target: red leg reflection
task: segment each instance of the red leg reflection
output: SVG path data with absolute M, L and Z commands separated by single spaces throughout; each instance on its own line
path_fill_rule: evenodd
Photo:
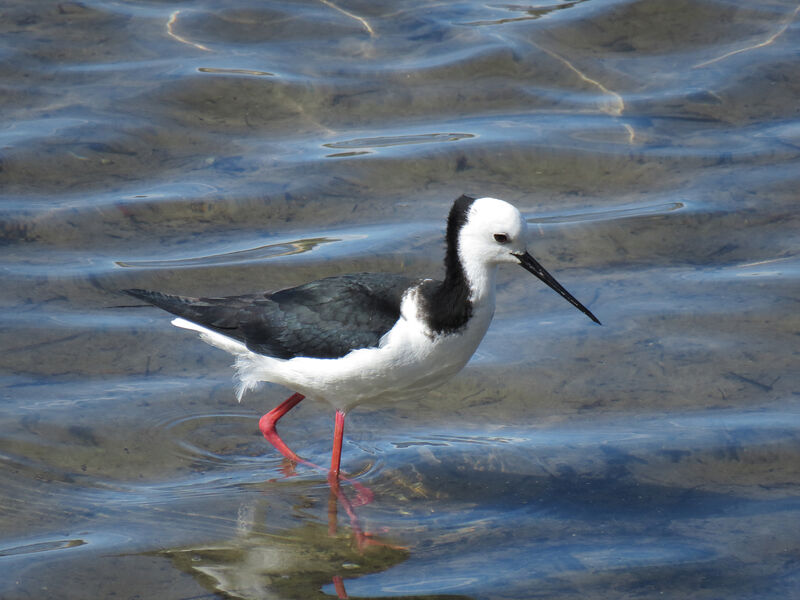
M 348 597 L 345 588 L 344 583 L 341 576 L 335 575 L 337 576 L 333 576 L 333 582 L 337 595 L 338 599 L 347 599 Z
M 355 541 L 359 551 L 363 551 L 369 546 L 380 546 L 398 549 L 406 549 L 399 546 L 396 546 L 379 541 L 373 538 L 371 533 L 363 531 L 358 517 L 354 509 L 354 505 L 341 488 L 339 479 L 332 471 L 328 477 L 330 492 L 328 508 L 329 534 L 334 536 L 337 531 L 338 512 L 337 507 L 341 505 L 348 516 Z M 357 498 L 363 493 L 358 488 L 357 482 L 345 479 L 345 482 L 353 484 L 357 491 Z M 373 493 L 367 488 L 360 487 L 370 493 L 370 501 Z

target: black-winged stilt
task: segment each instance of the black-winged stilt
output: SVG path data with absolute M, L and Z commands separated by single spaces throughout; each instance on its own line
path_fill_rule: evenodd
M 203 340 L 236 356 L 237 398 L 263 381 L 278 383 L 296 392 L 260 419 L 261 433 L 285 456 L 296 461 L 302 460 L 284 444 L 275 431 L 276 422 L 305 397 L 326 401 L 336 409 L 331 474 L 339 474 L 345 414 L 354 406 L 378 398 L 404 401 L 438 386 L 462 369 L 481 342 L 494 314 L 496 271 L 500 263 L 520 264 L 599 325 L 600 321 L 565 289 L 527 252 L 526 220 L 515 207 L 504 201 L 488 197 L 476 199 L 463 195 L 454 202 L 447 221 L 444 280 L 417 280 L 395 274 L 363 273 L 330 277 L 280 291 L 220 298 L 191 298 L 132 288 L 125 292 L 176 315 L 172 325 L 198 332 Z

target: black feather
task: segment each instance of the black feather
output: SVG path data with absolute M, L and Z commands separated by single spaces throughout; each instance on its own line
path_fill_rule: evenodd
M 302 356 L 316 358 L 339 358 L 354 349 L 377 346 L 381 337 L 393 327 L 400 315 L 400 306 L 403 294 L 414 281 L 400 275 L 371 273 L 330 277 L 278 292 L 219 298 L 192 298 L 136 289 L 122 291 L 176 315 L 243 342 L 253 352 L 284 359 Z

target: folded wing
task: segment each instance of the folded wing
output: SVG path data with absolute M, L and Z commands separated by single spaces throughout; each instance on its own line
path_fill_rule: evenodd
M 392 328 L 400 316 L 400 306 L 403 294 L 414 281 L 399 275 L 376 273 L 362 273 L 327 278 L 277 292 L 218 298 L 193 298 L 137 289 L 123 290 L 129 294 L 174 314 L 244 343 L 253 352 L 284 359 L 302 356 L 316 358 L 338 358 L 355 349 L 377 346 L 381 337 Z

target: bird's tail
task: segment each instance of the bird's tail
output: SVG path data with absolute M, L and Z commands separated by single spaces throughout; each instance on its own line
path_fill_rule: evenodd
M 172 325 L 181 328 L 194 331 L 200 334 L 202 340 L 211 345 L 216 347 L 236 356 L 238 356 L 251 353 L 244 343 L 224 335 L 197 323 L 179 317 L 172 320 Z
M 211 345 L 234 355 L 236 359 L 233 366 L 236 372 L 234 378 L 236 398 L 240 402 L 247 391 L 256 389 L 261 382 L 257 375 L 258 370 L 255 359 L 255 355 L 242 343 L 205 327 L 182 318 L 172 319 L 172 324 L 177 327 L 198 332 L 203 341 Z

